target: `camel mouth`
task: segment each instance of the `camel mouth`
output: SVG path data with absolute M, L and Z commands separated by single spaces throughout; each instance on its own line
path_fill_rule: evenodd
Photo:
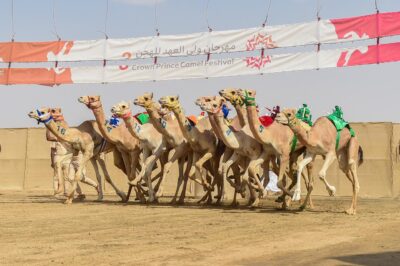
M 140 105 L 140 101 L 138 99 L 134 99 L 133 102 L 134 105 Z
M 288 121 L 286 117 L 282 117 L 282 115 L 278 114 L 275 119 L 275 121 L 277 121 L 279 123 L 283 124 L 287 124 L 288 122 Z
M 34 114 L 36 113 L 32 111 L 28 113 L 28 117 L 36 119 L 38 118 L 37 114 Z

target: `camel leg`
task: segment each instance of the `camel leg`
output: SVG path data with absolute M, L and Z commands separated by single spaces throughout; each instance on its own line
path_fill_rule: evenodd
M 167 163 L 168 159 L 168 151 L 165 151 L 165 147 L 162 147 L 162 150 L 164 150 L 160 157 L 160 162 L 161 168 L 160 173 L 156 176 L 159 176 L 159 180 L 154 189 L 156 192 L 156 197 L 158 198 L 162 196 L 163 194 L 163 187 L 161 187 L 165 164 Z
M 348 175 L 347 173 L 346 175 L 350 180 L 352 184 L 353 193 L 352 198 L 352 202 L 350 208 L 346 210 L 346 213 L 351 215 L 355 215 L 356 214 L 357 202 L 358 195 L 360 187 L 358 179 L 357 168 L 356 162 L 350 163 Z
M 291 194 L 286 188 L 286 174 L 285 176 L 287 165 L 288 167 L 289 160 L 289 156 L 287 155 L 282 155 L 280 159 L 279 173 L 277 186 L 278 186 L 280 190 L 284 193 L 283 202 L 283 207 L 286 208 L 286 206 L 285 195 L 289 195 Z
M 180 145 L 174 149 L 174 153 L 171 158 L 166 164 L 164 167 L 164 174 L 163 176 L 167 174 L 169 171 L 170 166 L 171 168 L 172 163 L 178 160 L 179 175 L 178 178 L 175 194 L 171 202 L 172 204 L 176 203 L 177 196 L 178 194 L 183 181 L 184 176 L 183 175 L 184 160 L 184 156 L 186 153 L 186 145 Z
M 211 159 L 213 155 L 214 154 L 209 152 L 207 153 L 206 153 L 202 156 L 196 160 L 193 160 L 195 164 L 197 178 L 196 176 L 196 180 L 199 176 L 205 186 L 208 190 L 211 190 L 212 188 L 210 185 L 201 173 L 204 163 Z
M 101 176 L 97 162 L 98 161 L 94 158 L 93 157 L 90 161 L 92 165 L 95 172 L 96 177 L 98 186 L 97 185 L 97 190 L 98 196 L 96 201 L 102 201 L 103 199 L 103 186 L 104 188 L 103 180 Z
M 189 178 L 189 172 L 191 168 L 193 161 L 193 154 L 191 151 L 188 155 L 188 157 L 186 169 L 183 175 L 184 180 L 183 181 L 183 185 L 180 197 L 178 201 L 179 204 L 183 204 L 185 199 L 187 183 Z
M 99 156 L 98 161 L 99 164 L 101 168 L 106 181 L 110 184 L 115 191 L 117 195 L 121 198 L 121 201 L 125 202 L 127 198 L 124 192 L 118 189 L 118 188 L 113 182 L 109 174 L 106 166 L 105 159 L 101 156 Z
M 260 157 L 256 159 L 251 161 L 249 165 L 249 173 L 250 177 L 252 177 L 256 183 L 260 192 L 259 193 L 261 198 L 264 197 L 264 188 L 260 181 L 258 177 L 258 170 L 257 172 L 258 167 L 266 161 L 269 156 L 268 155 L 264 150 Z
M 312 162 L 308 164 L 307 165 L 307 175 L 308 177 L 306 182 L 307 190 L 307 194 L 303 203 L 300 207 L 301 210 L 304 210 L 307 206 L 308 203 L 310 208 L 310 209 L 314 209 L 314 206 L 311 198 L 311 194 L 313 189 L 313 185 L 314 179 L 312 170 L 313 166 L 313 162 Z M 307 179 L 305 178 L 307 177 L 303 176 L 305 180 Z M 314 159 L 313 160 L 314 162 Z
M 326 155 L 322 168 L 319 173 L 319 178 L 323 181 L 330 196 L 334 196 L 336 192 L 336 188 L 328 183 L 326 179 L 326 173 L 331 164 L 333 163 L 336 157 L 336 153 L 332 152 Z
M 190 167 L 189 176 L 189 177 L 197 183 L 203 186 L 204 188 L 206 182 L 202 176 L 201 171 L 201 167 L 200 170 L 200 174 L 196 171 L 198 171 L 194 163 L 192 163 Z M 199 160 L 199 156 L 200 154 L 196 152 L 193 152 L 193 157 L 192 162 L 196 162 Z M 189 165 L 186 166 L 189 167 Z
M 139 175 L 145 177 L 147 184 L 149 192 L 149 201 L 152 202 L 157 201 L 154 190 L 153 191 L 151 176 L 152 171 L 156 162 L 160 157 L 163 151 L 164 150 L 160 149 L 155 151 L 152 155 L 148 156 L 149 151 L 147 151 L 146 158 L 144 161 L 144 166 L 143 164 L 142 173 Z
M 296 186 L 292 199 L 294 201 L 299 201 L 301 198 L 301 177 L 304 167 L 306 166 L 315 159 L 315 155 L 311 154 L 312 153 L 307 152 L 303 160 L 298 164 L 297 175 Z

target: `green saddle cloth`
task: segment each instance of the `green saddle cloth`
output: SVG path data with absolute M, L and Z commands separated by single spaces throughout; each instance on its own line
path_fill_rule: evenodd
M 140 122 L 142 125 L 148 123 L 149 121 L 149 115 L 146 113 L 141 113 L 137 115 L 136 116 L 136 117 Z
M 341 118 L 335 115 L 335 113 L 332 114 L 326 117 L 334 124 L 334 125 L 337 131 L 336 144 L 336 149 L 338 148 L 340 137 L 340 132 L 346 127 L 349 129 L 351 137 L 355 137 L 355 133 L 348 122 Z

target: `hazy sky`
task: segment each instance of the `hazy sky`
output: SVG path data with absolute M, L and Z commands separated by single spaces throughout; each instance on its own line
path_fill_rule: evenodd
M 198 114 L 200 110 L 193 102 L 198 96 L 215 94 L 224 87 L 252 88 L 257 90 L 257 101 L 260 106 L 280 105 L 284 107 L 297 107 L 306 101 L 311 107 L 314 118 L 327 114 L 335 104 L 343 107 L 346 119 L 350 121 L 387 121 L 400 122 L 400 87 L 399 83 L 400 63 L 392 63 L 378 65 L 313 71 L 303 71 L 254 76 L 172 81 L 145 82 L 95 85 L 65 85 L 57 87 L 33 86 L 0 86 L 0 93 L 2 117 L 0 127 L 6 128 L 21 127 L 35 127 L 36 123 L 27 117 L 27 113 L 32 109 L 43 106 L 59 106 L 63 108 L 66 119 L 72 125 L 76 125 L 87 119 L 93 119 L 92 113 L 84 106 L 76 101 L 79 96 L 91 94 L 102 96 L 104 106 L 108 114 L 111 106 L 122 100 L 129 100 L 146 91 L 153 91 L 157 99 L 164 95 L 179 94 L 186 112 Z M 106 0 L 56 0 L 55 17 L 57 33 L 65 40 L 104 39 Z M 110 38 L 119 38 L 155 35 L 154 0 L 109 0 L 109 9 L 107 31 Z M 53 0 L 14 0 L 14 28 L 16 41 L 34 41 L 55 40 L 53 17 Z M 157 15 L 158 27 L 161 34 L 177 34 L 206 31 L 207 27 L 205 12 L 207 0 L 158 0 Z M 208 19 L 210 26 L 215 30 L 237 29 L 261 25 L 265 17 L 269 0 L 209 0 Z M 317 0 L 272 0 L 268 22 L 272 25 L 310 21 L 316 19 Z M 338 18 L 375 13 L 374 0 L 319 0 L 321 8 L 321 18 Z M 0 41 L 9 41 L 12 35 L 11 16 L 11 0 L 0 0 Z M 400 11 L 400 0 L 378 0 L 380 11 Z M 400 38 L 392 38 L 391 41 L 399 41 Z M 134 107 L 134 111 L 141 111 L 139 107 Z M 333 46 L 322 46 L 323 50 Z M 284 53 L 291 51 L 285 48 Z

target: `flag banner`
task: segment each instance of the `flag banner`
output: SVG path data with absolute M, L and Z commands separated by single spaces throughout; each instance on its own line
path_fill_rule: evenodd
M 63 62 L 101 60 L 129 60 L 145 58 L 179 56 L 178 57 L 249 51 L 318 44 L 349 42 L 389 36 L 400 35 L 400 12 L 388 12 L 362 16 L 338 19 L 329 19 L 305 23 L 271 26 L 234 30 L 205 32 L 181 35 L 172 35 L 119 39 L 68 41 L 30 42 L 0 42 L 0 61 L 17 63 L 32 62 L 53 62 L 58 61 Z
M 73 84 L 129 82 L 138 81 L 167 80 L 218 77 L 265 74 L 289 71 L 317 69 L 352 66 L 383 63 L 400 61 L 400 42 L 386 44 L 330 50 L 325 50 L 318 52 L 308 52 L 278 55 L 266 55 L 262 57 L 230 58 L 196 61 L 186 61 L 150 64 L 137 64 L 121 66 L 95 66 L 64 68 L 0 68 L 0 84 L 39 84 L 44 85 Z

